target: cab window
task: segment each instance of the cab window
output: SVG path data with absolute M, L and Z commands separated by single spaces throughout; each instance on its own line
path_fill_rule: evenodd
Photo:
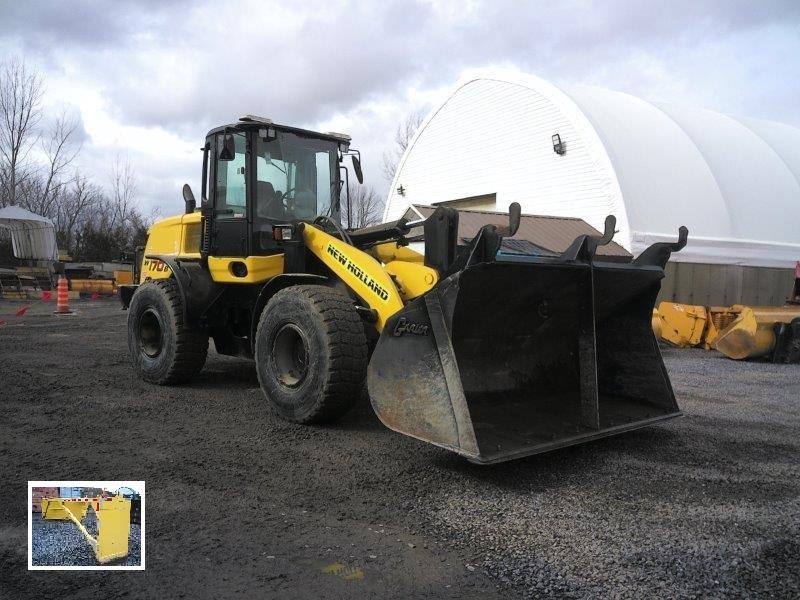
M 244 134 L 238 133 L 233 134 L 235 151 L 232 160 L 218 160 L 224 147 L 224 135 L 219 133 L 216 137 L 216 152 L 217 162 L 215 183 L 216 191 L 216 209 L 218 218 L 243 218 L 246 214 L 246 171 L 245 167 L 246 151 L 246 138 Z
M 311 220 L 320 215 L 332 216 L 336 210 L 337 179 L 338 171 L 336 143 L 279 131 L 275 139 L 267 140 L 259 138 L 257 142 L 255 164 L 256 171 L 255 216 L 275 220 Z

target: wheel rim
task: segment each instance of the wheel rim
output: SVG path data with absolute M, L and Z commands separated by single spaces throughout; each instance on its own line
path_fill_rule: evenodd
M 161 319 L 158 313 L 153 309 L 149 307 L 142 315 L 139 320 L 138 335 L 141 352 L 151 358 L 157 357 L 162 350 L 163 344 L 163 329 Z
M 271 355 L 273 367 L 277 380 L 284 386 L 290 388 L 296 388 L 304 381 L 308 372 L 308 345 L 306 337 L 300 328 L 293 324 L 286 324 L 278 332 L 274 339 Z

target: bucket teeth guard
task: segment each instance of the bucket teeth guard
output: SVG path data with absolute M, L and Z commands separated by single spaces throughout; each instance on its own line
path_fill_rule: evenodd
M 632 263 L 594 262 L 596 247 L 611 242 L 615 221 L 610 216 L 603 236 L 580 236 L 560 258 L 509 257 L 501 261 L 477 262 L 462 257 L 480 256 L 473 246 L 462 253 L 461 267 L 387 321 L 368 368 L 368 392 L 374 409 L 386 427 L 459 453 L 476 463 L 494 463 L 580 443 L 646 426 L 680 414 L 651 325 L 652 311 L 670 252 L 682 248 L 686 241 L 685 227 L 677 244 L 655 245 Z

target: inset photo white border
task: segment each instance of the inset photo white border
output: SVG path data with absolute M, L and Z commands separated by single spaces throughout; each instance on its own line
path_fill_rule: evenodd
M 141 481 L 105 481 L 69 480 L 67 481 L 28 481 L 28 501 L 27 505 L 28 523 L 28 570 L 145 570 L 145 482 Z M 140 565 L 100 565 L 74 566 L 46 565 L 33 565 L 33 487 L 49 487 L 64 488 L 68 487 L 91 488 L 102 488 L 113 492 L 123 488 L 129 488 L 140 494 L 141 500 L 140 547 Z M 73 522 L 67 522 L 64 526 L 77 527 Z

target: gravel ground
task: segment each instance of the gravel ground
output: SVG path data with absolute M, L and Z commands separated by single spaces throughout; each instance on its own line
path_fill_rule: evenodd
M 326 427 L 300 427 L 280 421 L 266 409 L 251 363 L 211 354 L 205 370 L 190 386 L 151 388 L 133 377 L 125 346 L 125 315 L 112 304 L 83 302 L 76 317 L 52 317 L 42 304 L 18 319 L 11 316 L 18 305 L 0 302 L 0 373 L 13 373 L 0 387 L 0 476 L 7 498 L 0 506 L 0 598 L 46 597 L 56 589 L 60 598 L 109 597 L 233 598 L 274 597 L 486 598 L 499 597 L 800 597 L 800 366 L 733 362 L 707 351 L 664 349 L 665 360 L 685 418 L 615 438 L 491 467 L 477 467 L 451 454 L 384 429 L 367 404 L 359 404 L 341 423 Z M 147 571 L 104 574 L 31 572 L 25 571 L 27 481 L 67 477 L 73 479 L 126 479 L 147 481 Z
M 33 566 L 98 566 L 97 561 L 93 551 L 76 526 L 71 522 L 47 520 L 42 519 L 40 514 L 34 513 L 32 517 L 32 540 L 31 544 L 32 562 Z M 129 538 L 129 555 L 123 560 L 118 560 L 107 564 L 133 566 L 141 566 L 141 530 L 138 524 L 132 523 Z M 92 535 L 97 535 L 97 519 L 90 509 L 82 523 Z

